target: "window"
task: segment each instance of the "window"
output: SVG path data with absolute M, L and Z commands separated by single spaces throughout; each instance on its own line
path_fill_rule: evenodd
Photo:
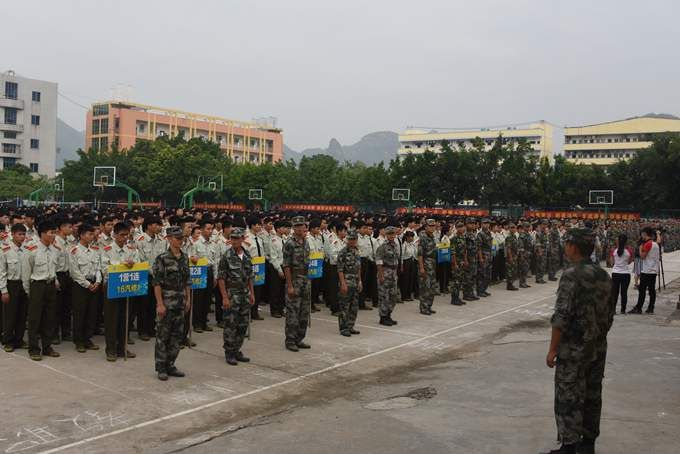
M 30 171 L 33 173 L 37 173 L 38 171 L 39 166 L 38 163 L 30 163 Z
M 7 124 L 16 124 L 17 116 L 17 110 L 13 108 L 5 108 L 4 122 Z
M 31 139 L 30 142 L 30 148 L 33 149 L 39 149 L 39 139 Z
M 16 139 L 17 135 L 17 133 L 15 132 L 6 131 L 5 133 L 4 131 L 4 138 L 9 139 Z
M 93 105 L 93 116 L 109 115 L 108 114 L 108 104 L 97 104 Z
M 2 151 L 3 153 L 16 154 L 17 146 L 16 144 L 11 144 L 3 143 L 2 146 Z
M 140 123 L 138 126 L 139 130 L 140 133 L 144 133 L 145 129 L 145 125 L 144 123 Z
M 40 102 L 41 100 L 41 93 L 38 91 L 32 91 L 32 101 L 35 102 Z
M 102 137 L 100 140 L 100 149 L 103 150 L 107 150 L 108 148 L 108 137 Z
M 92 134 L 95 135 L 99 134 L 100 128 L 100 120 L 93 120 L 92 123 Z
M 31 115 L 31 124 L 34 125 L 40 125 L 40 116 L 38 115 Z
M 5 82 L 5 97 L 11 99 L 17 99 L 18 95 L 18 84 L 13 82 Z
M 91 148 L 95 150 L 98 150 L 99 148 L 99 139 L 97 138 L 92 138 Z
M 18 158 L 3 157 L 2 159 L 3 163 L 3 167 L 4 169 L 8 169 L 13 167 L 16 165 Z
M 100 133 L 103 134 L 108 134 L 108 118 L 104 118 L 106 119 L 101 119 L 100 129 Z

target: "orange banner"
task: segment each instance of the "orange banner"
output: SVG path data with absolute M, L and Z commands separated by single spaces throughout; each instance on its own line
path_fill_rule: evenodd
M 484 209 L 455 209 L 433 208 L 412 208 L 412 214 L 429 215 L 452 216 L 452 215 L 481 217 L 482 216 L 488 216 L 489 211 Z M 396 210 L 397 214 L 403 215 L 408 213 L 408 209 L 403 207 Z
M 280 210 L 289 211 L 304 211 L 327 212 L 354 212 L 355 208 L 350 205 L 327 205 L 305 204 L 284 204 L 279 207 Z
M 570 218 L 583 219 L 604 219 L 605 217 L 604 212 L 584 211 L 542 211 L 526 210 L 523 215 L 524 217 L 531 218 L 541 218 L 564 219 Z M 607 216 L 609 219 L 620 220 L 640 220 L 640 213 L 636 212 L 609 212 Z
M 195 208 L 202 209 L 215 210 L 238 211 L 245 211 L 246 208 L 244 204 L 229 203 L 227 204 L 215 204 L 201 203 L 197 203 L 192 206 Z

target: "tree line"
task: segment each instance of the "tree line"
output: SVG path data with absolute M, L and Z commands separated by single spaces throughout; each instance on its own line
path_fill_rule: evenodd
M 481 139 L 474 140 L 471 147 L 460 146 L 454 150 L 445 142 L 438 154 L 430 151 L 370 166 L 361 163 L 340 162 L 327 155 L 304 157 L 298 164 L 291 160 L 257 165 L 249 163 L 236 164 L 214 143 L 198 138 L 186 140 L 182 137 L 161 137 L 154 141 L 141 141 L 129 150 L 78 150 L 78 159 L 66 162 L 61 172 L 65 185 L 64 199 L 68 201 L 92 200 L 95 195 L 92 185 L 94 166 L 117 166 L 117 178 L 139 191 L 143 201 L 161 201 L 170 205 L 177 204 L 184 193 L 194 187 L 199 177 L 210 178 L 223 175 L 224 191 L 196 194 L 196 201 L 218 202 L 222 201 L 245 202 L 250 188 L 263 189 L 264 197 L 274 203 L 293 202 L 390 206 L 393 188 L 411 189 L 411 203 L 416 206 L 453 207 L 464 201 L 474 200 L 480 207 L 515 206 L 538 208 L 587 206 L 588 190 L 614 190 L 616 208 L 629 208 L 643 211 L 680 208 L 676 198 L 680 190 L 680 134 L 657 135 L 649 149 L 641 150 L 634 158 L 607 166 L 575 164 L 558 155 L 552 163 L 534 156 L 530 144 L 524 141 L 507 141 L 500 135 L 489 150 Z M 25 169 L 19 167 L 0 172 L 0 198 L 26 197 L 30 191 L 45 184 L 45 180 L 32 178 Z M 124 199 L 125 191 L 118 189 L 108 189 L 101 197 L 111 200 Z

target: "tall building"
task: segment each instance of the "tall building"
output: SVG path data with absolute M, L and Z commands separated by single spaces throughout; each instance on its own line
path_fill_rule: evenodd
M 539 122 L 496 127 L 474 129 L 438 131 L 434 130 L 410 129 L 399 135 L 400 146 L 398 154 L 401 158 L 409 154 L 419 154 L 429 150 L 435 152 L 441 152 L 442 142 L 447 142 L 455 152 L 461 144 L 470 147 L 476 138 L 483 139 L 486 149 L 490 149 L 500 134 L 504 142 L 524 140 L 529 144 L 533 150 L 532 155 L 538 157 L 547 157 L 551 162 L 553 158 L 556 129 L 553 125 L 545 121 Z
M 0 74 L 0 162 L 4 170 L 18 164 L 25 165 L 34 173 L 50 176 L 55 176 L 56 160 L 57 87 L 56 83 L 26 78 L 17 75 L 11 70 Z
M 630 159 L 638 153 L 651 145 L 654 135 L 665 132 L 680 132 L 680 119 L 667 115 L 648 115 L 639 117 L 585 126 L 569 127 L 564 128 L 564 150 L 565 156 L 569 161 L 584 164 L 610 165 L 622 160 Z
M 201 137 L 219 144 L 221 149 L 236 162 L 249 162 L 254 163 L 277 162 L 283 159 L 283 144 L 282 131 L 276 127 L 273 121 L 244 122 L 213 116 L 120 101 L 109 101 L 93 104 L 87 114 L 86 127 L 86 146 L 95 149 L 108 149 L 115 144 L 121 149 L 129 149 L 141 140 L 153 140 L 162 136 L 172 137 L 182 134 L 187 139 Z

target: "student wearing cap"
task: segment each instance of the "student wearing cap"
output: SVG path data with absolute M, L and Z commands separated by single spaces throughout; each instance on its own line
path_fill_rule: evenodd
M 243 241 L 243 246 L 249 253 L 252 259 L 256 257 L 266 257 L 264 242 L 261 237 L 262 227 L 262 222 L 260 218 L 256 216 L 250 216 L 247 220 L 248 230 Z M 251 308 L 251 320 L 264 320 L 259 314 L 259 305 L 264 302 L 265 296 L 265 290 L 268 278 L 265 266 L 265 284 L 255 287 L 255 304 Z
M 547 258 L 548 242 L 547 227 L 548 223 L 547 220 L 543 220 L 538 224 L 534 244 L 534 253 L 536 260 L 536 267 L 535 269 L 536 273 L 535 282 L 538 284 L 545 284 L 546 282 L 543 278 L 546 271 Z
M 399 265 L 399 248 L 395 240 L 397 231 L 397 227 L 389 226 L 384 229 L 386 237 L 384 241 L 378 248 L 376 252 L 377 277 L 378 281 L 380 325 L 392 326 L 398 323 L 390 317 L 395 307 L 400 301 L 400 297 L 397 280 L 397 269 Z
M 465 243 L 465 226 L 462 221 L 458 221 L 455 225 L 456 230 L 455 234 L 451 236 L 450 246 L 451 254 L 451 271 L 452 276 L 450 282 L 451 304 L 458 306 L 467 304 L 460 298 L 460 292 L 462 288 L 464 280 L 464 271 L 467 266 L 467 251 Z
M 585 454 L 594 453 L 594 444 L 600 432 L 600 419 L 602 404 L 602 382 L 605 368 L 607 348 L 607 334 L 612 324 L 616 306 L 610 298 L 611 279 L 606 271 L 589 259 L 595 245 L 595 234 L 591 229 L 573 228 L 565 234 L 565 253 L 571 265 L 563 273 L 559 283 L 554 313 L 551 319 L 552 330 L 549 350 L 546 359 L 547 367 L 555 368 L 555 415 L 561 447 L 549 453 L 554 454 Z
M 208 325 L 208 315 L 213 289 L 216 284 L 216 278 L 214 272 L 216 243 L 212 241 L 212 234 L 213 224 L 211 218 L 203 218 L 199 224 L 200 230 L 200 234 L 196 239 L 192 239 L 189 245 L 187 254 L 191 264 L 195 266 L 199 260 L 204 259 L 208 260 L 208 266 L 207 287 L 202 289 L 198 289 L 194 290 L 193 323 L 194 332 L 201 333 L 204 331 L 213 331 L 212 327 Z
M 412 301 L 417 292 L 418 277 L 417 248 L 417 244 L 415 240 L 415 233 L 411 230 L 405 230 L 402 236 L 401 251 L 401 256 L 402 260 L 401 267 L 401 291 L 402 301 L 408 302 Z
M 271 272 L 269 276 L 268 298 L 270 309 L 270 313 L 273 318 L 282 318 L 284 310 L 285 292 L 285 275 L 282 267 L 283 263 L 283 248 L 289 228 L 289 222 L 281 220 L 277 220 L 274 224 L 274 230 L 270 236 L 270 256 Z
M 285 348 L 296 353 L 300 349 L 309 349 L 309 345 L 303 342 L 305 338 L 310 315 L 310 281 L 308 277 L 308 271 L 310 251 L 306 236 L 307 230 L 304 217 L 298 215 L 292 219 L 293 235 L 285 244 L 283 252 L 283 267 L 286 278 L 286 303 Z
M 345 241 L 347 233 L 347 229 L 345 225 L 338 221 L 333 221 L 330 226 L 330 230 L 324 243 L 326 259 L 324 273 L 325 280 L 324 285 L 324 302 L 330 310 L 333 315 L 338 315 L 339 311 L 338 298 L 339 285 L 338 266 L 338 255 L 345 246 Z
M 519 248 L 518 243 L 517 230 L 514 223 L 509 223 L 509 232 L 505 240 L 505 263 L 506 285 L 507 290 L 516 291 L 519 289 L 514 286 L 514 282 L 517 278 L 517 272 Z
M 432 308 L 434 297 L 437 290 L 438 284 L 436 277 L 437 246 L 434 237 L 434 231 L 436 224 L 435 219 L 427 219 L 425 227 L 421 232 L 419 237 L 418 252 L 419 291 L 420 307 L 420 313 L 424 315 L 431 315 L 437 312 Z
M 490 296 L 487 290 L 491 281 L 492 273 L 492 263 L 493 257 L 492 253 L 493 245 L 493 238 L 490 229 L 490 219 L 484 218 L 481 223 L 482 227 L 477 236 L 478 240 L 480 253 L 479 257 L 477 281 L 477 296 L 486 297 Z
M 190 311 L 190 274 L 188 257 L 182 252 L 183 233 L 181 227 L 171 226 L 166 230 L 168 250 L 158 255 L 153 264 L 151 284 L 156 303 L 157 329 L 155 348 L 155 367 L 159 380 L 166 381 L 169 376 L 178 377 L 184 377 L 184 373 L 178 370 L 175 365 L 184 336 L 184 330 L 185 314 Z
M 69 275 L 69 252 L 72 248 L 68 238 L 73 234 L 72 221 L 66 216 L 62 216 L 56 223 L 57 229 L 54 242 L 54 245 L 58 252 L 57 264 L 56 269 L 58 279 L 60 283 L 60 287 L 57 293 L 57 322 L 58 332 L 56 334 L 55 341 L 59 339 L 63 341 L 72 341 L 72 282 Z
M 325 250 L 324 246 L 325 240 L 321 232 L 321 220 L 317 218 L 312 218 L 309 223 L 309 231 L 307 236 L 307 240 L 311 253 L 320 252 L 325 254 Z M 318 312 L 319 297 L 323 288 L 324 279 L 323 278 L 311 280 L 311 312 Z
M 528 288 L 531 286 L 527 284 L 527 276 L 528 276 L 531 259 L 531 255 L 532 245 L 531 238 L 528 232 L 529 224 L 525 222 L 520 222 L 518 225 L 518 240 L 517 263 L 517 268 L 519 279 L 519 288 Z
M 249 324 L 250 309 L 255 304 L 253 284 L 253 271 L 250 255 L 242 246 L 245 233 L 241 228 L 233 228 L 230 234 L 231 240 L 231 246 L 220 259 L 218 267 L 218 284 L 221 295 L 224 319 L 223 344 L 226 362 L 234 367 L 240 362 L 249 362 L 250 358 L 246 357 L 241 350 Z

